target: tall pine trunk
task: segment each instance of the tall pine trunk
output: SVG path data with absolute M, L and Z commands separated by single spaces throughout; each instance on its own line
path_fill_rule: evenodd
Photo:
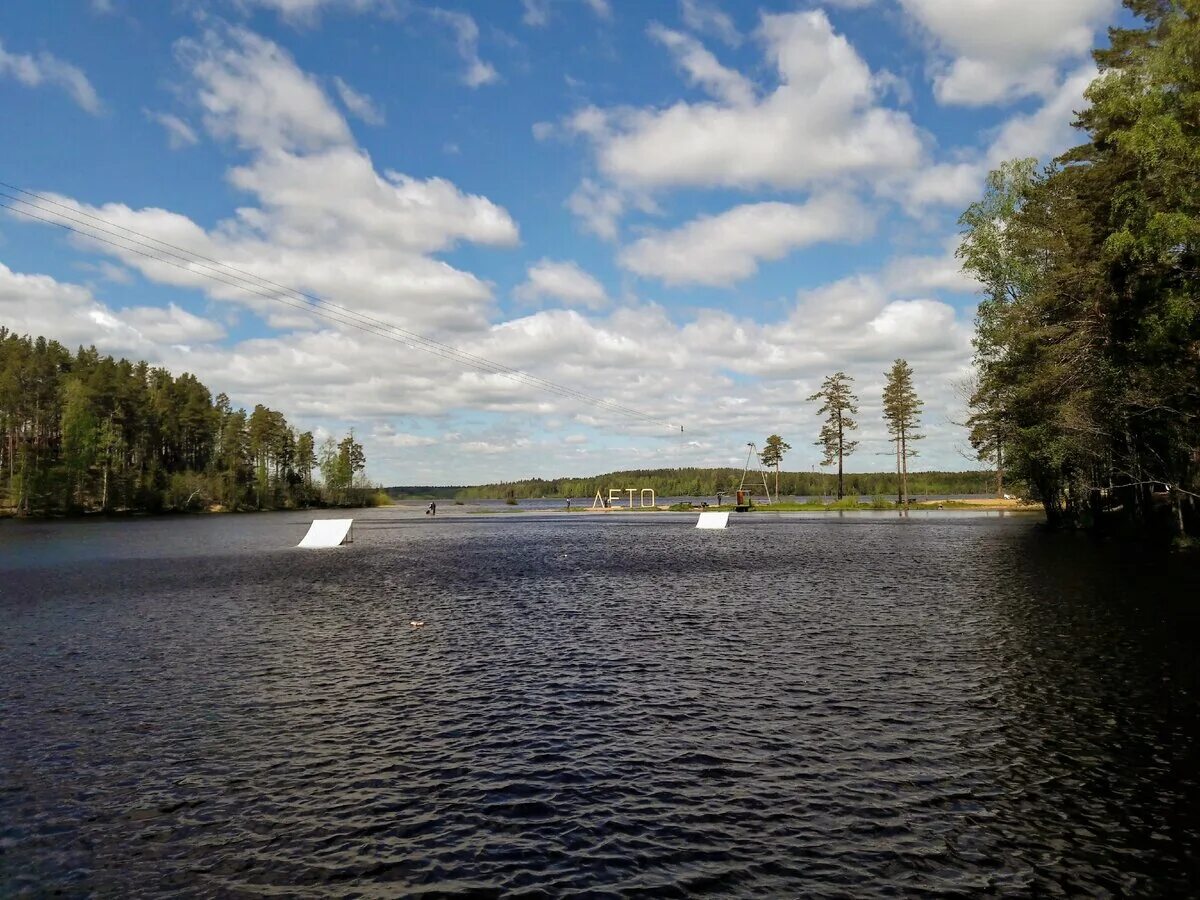
M 901 448 L 898 436 L 895 442 L 896 446 L 896 463 L 897 485 L 897 500 L 898 504 L 903 504 L 903 493 L 901 459 Z
M 843 478 L 843 462 L 844 456 L 843 452 L 844 442 L 844 437 L 841 414 L 839 410 L 838 419 L 838 500 L 842 500 L 844 495 Z

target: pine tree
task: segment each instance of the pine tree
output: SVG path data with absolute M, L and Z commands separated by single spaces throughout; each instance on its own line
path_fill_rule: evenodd
M 857 422 L 850 416 L 858 414 L 857 399 L 850 390 L 851 377 L 842 372 L 838 372 L 826 378 L 820 389 L 808 398 L 810 402 L 820 400 L 824 402 L 818 411 L 818 415 L 826 415 L 826 420 L 815 444 L 823 448 L 824 454 L 822 465 L 831 465 L 836 458 L 838 466 L 838 500 L 844 497 L 844 458 L 854 452 L 858 442 L 849 440 L 846 433 L 857 429 Z
M 788 450 L 793 449 L 777 434 L 772 434 L 766 439 L 763 451 L 759 454 L 763 465 L 775 468 L 775 498 L 778 503 L 780 468 L 783 456 Z
M 909 448 L 908 443 L 925 437 L 915 432 L 920 424 L 920 412 L 923 402 L 917 397 L 913 383 L 913 372 L 906 360 L 897 359 L 887 375 L 887 381 L 883 393 L 883 412 L 892 441 L 896 444 L 900 502 L 904 507 L 908 505 L 907 458 L 916 455 L 916 451 Z

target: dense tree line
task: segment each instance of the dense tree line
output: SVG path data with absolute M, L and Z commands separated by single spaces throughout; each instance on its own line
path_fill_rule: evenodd
M 710 497 L 719 491 L 729 495 L 741 482 L 742 468 L 678 468 L 664 469 L 629 470 L 582 478 L 542 479 L 538 478 L 460 488 L 454 494 L 459 499 L 524 499 L 545 497 L 564 498 L 593 497 L 598 490 L 605 496 L 610 488 L 651 487 L 661 497 L 682 496 Z M 985 471 L 968 472 L 908 472 L 908 487 L 911 495 L 971 494 L 988 493 L 995 474 Z M 818 497 L 837 494 L 837 477 L 819 472 L 779 472 L 779 492 L 781 496 Z M 898 492 L 899 479 L 895 473 L 845 473 L 844 492 L 850 496 L 891 496 Z M 390 487 L 389 492 L 400 494 L 408 489 Z
M 1094 54 L 1102 73 L 1087 90 L 1088 105 L 1077 120 L 1089 139 L 1040 172 L 1033 160 L 1012 161 L 990 175 L 986 195 L 964 213 L 963 264 L 986 285 L 976 322 L 977 379 L 972 400 L 972 441 L 983 457 L 1027 483 L 1045 507 L 1050 525 L 1079 524 L 1165 533 L 1200 529 L 1200 304 L 1200 0 L 1124 0 L 1142 27 L 1110 29 L 1110 47 Z
M 371 496 L 362 474 L 366 464 L 362 447 L 350 434 L 339 442 L 329 438 L 318 448 L 311 432 L 297 432 L 279 412 L 258 404 L 251 413 L 233 408 L 224 393 L 216 397 L 192 374 L 173 375 L 164 369 L 99 354 L 93 347 L 72 352 L 54 340 L 18 336 L 0 325 L 0 509 L 25 515 L 64 512 L 193 510 L 210 508 L 257 509 L 360 503 Z

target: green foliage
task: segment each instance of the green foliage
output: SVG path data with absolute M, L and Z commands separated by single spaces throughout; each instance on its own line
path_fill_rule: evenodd
M 842 497 L 828 504 L 826 508 L 836 510 L 855 510 L 863 507 L 857 497 Z
M 356 505 L 360 502 L 365 488 L 359 475 L 365 467 L 365 456 L 362 445 L 355 440 L 352 432 L 339 442 L 330 436 L 322 444 L 319 459 L 319 464 L 325 489 L 329 502 L 338 505 Z
M 1200 466 L 1200 64 L 1200 3 L 1195 0 L 1126 0 L 1126 6 L 1143 21 L 1140 27 L 1111 29 L 1110 47 L 1094 54 L 1102 72 L 1086 92 L 1090 106 L 1078 115 L 1089 140 L 1040 173 L 1030 159 L 1007 163 L 991 175 L 985 197 L 963 213 L 964 238 L 960 252 L 966 268 L 985 284 L 976 329 L 977 386 L 972 398 L 971 441 L 982 458 L 1026 481 L 1044 505 L 1051 524 L 1112 519 L 1104 511 L 1111 507 L 1129 526 L 1144 530 L 1162 527 L 1151 493 L 1171 485 L 1177 525 L 1200 527 L 1194 504 Z
M 889 372 L 883 393 L 883 413 L 891 439 L 896 444 L 897 462 L 897 473 L 900 484 L 899 501 L 904 504 L 908 503 L 907 460 L 918 453 L 908 445 L 925 437 L 916 431 L 920 424 L 920 413 L 923 403 L 917 396 L 913 382 L 913 372 L 906 360 L 897 359 Z
M 913 379 L 913 372 L 906 360 L 897 359 L 892 368 L 886 375 L 887 379 L 883 393 L 883 413 L 889 433 L 894 441 L 915 441 L 925 437 L 915 431 L 920 425 L 920 411 L 924 404 L 916 394 Z M 909 450 L 907 455 L 916 456 L 916 450 Z
M 779 478 L 782 459 L 786 452 L 793 448 L 777 434 L 771 434 L 765 441 L 764 448 L 759 454 L 763 465 L 775 469 L 775 494 L 779 494 Z
M 858 412 L 857 399 L 850 389 L 851 377 L 840 371 L 825 379 L 820 389 L 808 398 L 810 402 L 820 400 L 823 404 L 818 410 L 818 414 L 827 416 L 815 445 L 822 447 L 824 453 L 822 465 L 831 465 L 836 459 L 838 467 L 838 482 L 837 495 L 840 500 L 844 495 L 844 458 L 854 452 L 858 442 L 849 439 L 848 433 L 857 429 L 857 422 L 851 417 Z
M 101 355 L 92 347 L 72 354 L 54 340 L 18 336 L 0 326 L 0 509 L 25 515 L 72 511 L 146 511 L 299 507 L 332 502 L 357 504 L 370 497 L 361 474 L 366 462 L 352 435 L 335 446 L 348 477 L 322 488 L 311 481 L 315 461 L 312 433 L 297 434 L 280 413 L 259 405 L 249 414 L 232 408 L 225 394 L 215 397 L 190 373 L 176 377 L 166 370 Z
M 763 451 L 759 454 L 763 465 L 779 470 L 784 454 L 792 448 L 777 434 L 772 434 L 766 439 Z
M 582 478 L 534 479 L 457 488 L 391 487 L 386 491 L 395 498 L 427 498 L 436 490 L 438 499 L 454 497 L 461 500 L 500 499 L 511 496 L 520 499 L 549 498 L 594 498 L 598 490 L 604 498 L 610 488 L 653 488 L 659 498 L 678 497 L 714 498 L 719 490 L 729 502 L 742 476 L 741 468 L 677 468 L 666 469 L 625 470 Z M 914 494 L 985 494 L 995 475 L 990 471 L 909 473 L 910 490 Z M 780 492 L 784 496 L 823 497 L 835 486 L 830 476 L 819 472 L 780 472 Z M 844 479 L 846 492 L 852 497 L 895 494 L 898 482 L 895 473 L 846 473 Z

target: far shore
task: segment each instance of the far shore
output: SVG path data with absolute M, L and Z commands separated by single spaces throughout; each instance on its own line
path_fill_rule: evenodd
M 412 501 L 395 503 L 357 506 L 284 507 L 269 509 L 229 509 L 216 504 L 189 510 L 135 510 L 70 512 L 49 514 L 19 515 L 14 508 L 0 508 L 0 520 L 26 521 L 140 519 L 179 516 L 242 515 L 267 512 L 318 513 L 334 513 L 353 514 L 361 510 L 416 505 Z M 496 506 L 479 506 L 477 501 L 441 501 L 439 505 L 448 513 L 456 511 L 477 515 L 532 513 L 562 515 L 671 512 L 735 512 L 734 504 L 700 506 L 683 504 L 646 506 L 614 504 L 604 509 L 578 502 L 568 509 L 564 498 L 560 507 L 532 507 L 516 504 Z M 859 512 L 902 511 L 903 507 L 893 501 L 831 501 L 757 503 L 746 512 L 764 514 L 792 512 Z M 1041 503 L 1024 500 L 996 498 L 966 498 L 962 499 L 909 501 L 909 511 L 953 510 L 1000 511 L 1019 513 L 1041 513 Z
M 0 507 L 0 520 L 43 522 L 47 521 L 153 519 L 168 517 L 199 517 L 232 515 L 236 516 L 276 512 L 311 513 L 328 512 L 345 512 L 393 506 L 398 504 L 378 502 L 375 503 L 346 506 L 286 506 L 257 508 L 243 507 L 232 509 L 220 504 L 212 504 L 190 509 L 162 509 L 156 510 L 138 509 L 81 510 L 23 513 L 12 507 Z
M 660 504 L 653 506 L 614 504 L 605 508 L 582 505 L 565 508 L 566 500 L 562 500 L 564 507 L 556 509 L 543 507 L 522 507 L 520 503 L 498 507 L 472 507 L 469 511 L 475 514 L 517 513 L 525 512 L 544 514 L 594 514 L 672 512 L 733 512 L 737 509 L 731 504 L 701 506 L 694 504 L 690 506 Z M 962 510 L 1037 513 L 1042 511 L 1041 503 L 1026 500 L 997 498 L 969 498 L 946 500 L 911 501 L 906 508 L 911 511 Z M 754 505 L 746 512 L 755 513 L 809 512 L 903 511 L 904 507 L 895 502 L 865 502 L 855 503 L 831 501 L 827 503 L 816 501 L 803 503 L 787 502 Z

